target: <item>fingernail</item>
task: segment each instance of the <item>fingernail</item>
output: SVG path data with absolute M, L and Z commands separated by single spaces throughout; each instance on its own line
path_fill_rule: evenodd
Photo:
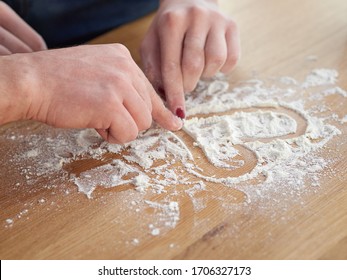
M 179 108 L 176 109 L 176 116 L 182 119 L 186 118 L 185 117 L 185 113 L 183 109 L 179 107 Z
M 180 118 L 176 116 L 174 116 L 175 120 L 176 128 L 175 130 L 180 130 L 183 126 L 183 120 Z

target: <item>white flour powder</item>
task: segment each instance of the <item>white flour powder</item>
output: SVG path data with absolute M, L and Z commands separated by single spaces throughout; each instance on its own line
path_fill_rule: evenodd
M 126 145 L 113 145 L 103 142 L 94 130 L 56 130 L 46 137 L 35 135 L 25 136 L 9 131 L 1 136 L 14 143 L 26 143 L 27 152 L 19 156 L 13 155 L 13 162 L 19 169 L 27 184 L 37 184 L 43 176 L 50 178 L 64 176 L 76 184 L 79 191 L 91 198 L 97 187 L 109 188 L 129 184 L 133 185 L 135 190 L 141 193 L 165 193 L 169 186 L 187 186 L 184 191 L 192 200 L 195 212 L 201 211 L 207 205 L 196 195 L 206 190 L 205 182 L 213 182 L 245 192 L 248 203 L 275 191 L 278 186 L 286 186 L 294 192 L 309 186 L 319 187 L 320 173 L 331 161 L 315 154 L 334 136 L 341 134 L 340 129 L 328 123 L 329 117 L 319 117 L 311 110 L 305 109 L 305 99 L 299 99 L 307 89 L 314 88 L 315 92 L 308 96 L 308 100 L 323 100 L 327 95 L 338 94 L 343 98 L 347 97 L 347 93 L 336 85 L 338 75 L 337 71 L 330 69 L 316 69 L 310 73 L 302 83 L 290 77 L 282 77 L 277 81 L 286 87 L 272 85 L 268 86 L 263 80 L 253 79 L 242 83 L 230 89 L 229 84 L 222 75 L 208 81 L 201 81 L 194 92 L 188 96 L 186 101 L 187 115 L 183 129 L 194 141 L 194 148 L 200 148 L 210 164 L 225 171 L 223 176 L 208 175 L 198 165 L 199 157 L 194 158 L 190 144 L 185 142 L 173 133 L 154 127 L 143 133 L 134 141 Z M 149 227 L 149 232 L 154 236 L 161 234 L 163 228 L 174 228 L 180 220 L 180 207 L 179 202 L 166 199 L 162 202 L 145 200 L 145 204 L 156 211 L 158 220 Z M 79 174 L 70 174 L 62 168 L 82 158 L 89 158 L 99 161 L 98 167 L 89 169 Z M 250 170 L 236 174 L 237 170 L 244 167 L 247 163 L 242 150 L 250 151 L 257 163 Z M 103 156 L 112 153 L 115 159 L 103 162 Z M 327 112 L 323 105 L 315 111 L 319 113 Z M 346 123 L 346 115 L 341 119 L 335 119 L 341 124 Z M 304 123 L 304 127 L 298 132 L 299 125 L 298 120 Z M 7 219 L 6 223 L 12 225 L 14 219 Z M 192 174 L 195 179 L 187 178 L 186 173 Z M 140 241 L 135 238 L 131 243 L 136 245 Z

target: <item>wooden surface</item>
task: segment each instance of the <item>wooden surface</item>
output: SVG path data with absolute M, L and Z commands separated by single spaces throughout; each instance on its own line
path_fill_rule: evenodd
M 94 199 L 86 199 L 68 179 L 54 179 L 55 186 L 47 188 L 51 181 L 46 179 L 33 185 L 23 183 L 18 187 L 15 183 L 23 177 L 7 152 L 13 148 L 10 140 L 1 140 L 0 193 L 1 210 L 0 217 L 0 259 L 347 259 L 347 159 L 346 124 L 333 123 L 344 133 L 330 141 L 321 153 L 327 158 L 338 158 L 331 166 L 331 175 L 322 178 L 320 187 L 297 198 L 287 197 L 293 201 L 280 208 L 282 202 L 265 204 L 243 204 L 247 198 L 244 193 L 222 186 L 208 185 L 207 191 L 200 193 L 205 205 L 202 211 L 194 211 L 191 199 L 181 187 L 172 188 L 160 195 L 150 194 L 143 196 L 129 187 L 104 189 L 98 188 L 94 194 Z M 347 90 L 347 0 L 293 0 L 289 1 L 263 0 L 253 0 L 233 1 L 225 0 L 220 2 L 225 12 L 233 16 L 240 28 L 242 47 L 242 59 L 231 77 L 234 82 L 249 79 L 255 71 L 260 77 L 289 76 L 301 79 L 313 68 L 332 68 L 338 70 L 340 74 L 338 85 Z M 180 220 L 174 228 L 163 230 L 159 236 L 150 235 L 149 225 L 161 217 L 147 208 L 137 213 L 131 202 L 137 199 L 147 199 L 160 201 L 171 196 L 174 191 L 180 206 Z M 92 43 L 122 42 L 131 49 L 134 59 L 139 63 L 138 46 L 152 18 L 148 17 L 95 39 Z M 44 134 L 48 128 L 29 123 L 9 124 L 0 129 L 1 134 L 7 133 L 13 127 L 25 134 Z M 341 117 L 347 114 L 347 100 L 333 95 L 329 100 L 331 108 Z M 86 163 L 81 161 L 64 168 L 74 173 L 87 169 L 96 163 Z M 318 56 L 316 61 L 307 61 L 309 55 Z M 5 219 L 14 219 L 13 225 L 9 226 Z M 139 244 L 134 244 L 134 239 L 138 240 Z M 23 164 L 31 165 L 30 161 Z

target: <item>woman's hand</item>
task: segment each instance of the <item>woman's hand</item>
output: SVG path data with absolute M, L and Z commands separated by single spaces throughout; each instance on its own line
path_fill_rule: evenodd
M 219 71 L 226 73 L 232 70 L 238 60 L 240 51 L 238 31 L 235 22 L 220 11 L 216 0 L 162 0 L 158 11 L 141 47 L 141 54 L 145 73 L 158 92 L 165 95 L 170 110 L 183 119 L 185 115 L 184 98 L 184 93 L 192 91 L 196 86 L 200 77 L 211 77 Z

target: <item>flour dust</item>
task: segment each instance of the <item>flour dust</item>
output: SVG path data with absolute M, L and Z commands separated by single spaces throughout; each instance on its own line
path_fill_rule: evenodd
M 179 222 L 185 219 L 182 213 L 178 195 L 174 193 L 169 194 L 173 185 L 176 193 L 185 193 L 191 201 L 195 214 L 207 208 L 208 196 L 207 185 L 212 182 L 245 193 L 244 207 L 253 203 L 270 203 L 275 194 L 284 194 L 282 203 L 294 200 L 306 191 L 319 190 L 321 179 L 337 158 L 330 157 L 323 153 L 326 145 L 331 139 L 343 133 L 338 126 L 345 128 L 347 115 L 337 116 L 324 101 L 327 96 L 336 95 L 343 99 L 347 97 L 346 91 L 337 86 L 338 72 L 333 69 L 315 69 L 301 82 L 289 76 L 278 77 L 273 83 L 255 78 L 232 86 L 221 74 L 210 80 L 200 81 L 195 91 L 186 97 L 187 118 L 184 123 L 183 132 L 191 138 L 192 143 L 186 141 L 176 133 L 170 132 L 155 126 L 139 135 L 136 140 L 125 145 L 113 145 L 103 142 L 94 130 L 69 130 L 53 129 L 37 125 L 38 132 L 19 133 L 20 129 L 12 128 L 2 133 L 0 137 L 13 145 L 14 149 L 6 152 L 21 181 L 14 183 L 18 186 L 22 184 L 36 185 L 45 179 L 50 179 L 52 187 L 63 178 L 73 183 L 80 192 L 91 198 L 99 196 L 95 193 L 97 188 L 115 188 L 123 186 L 133 186 L 129 192 L 137 192 L 143 196 L 142 200 L 127 202 L 132 210 L 135 204 L 141 203 L 142 207 L 154 209 L 153 222 L 148 225 L 148 233 L 154 236 L 161 235 L 163 231 L 175 228 Z M 83 159 L 90 159 L 98 162 L 97 166 L 93 166 L 77 174 L 70 171 L 66 167 Z M 200 149 L 207 161 L 205 169 L 216 168 L 223 170 L 224 176 L 209 175 L 197 164 L 200 160 L 193 149 Z M 249 151 L 255 162 L 251 169 L 247 168 L 247 158 L 243 155 L 243 151 Z M 148 193 L 161 195 L 162 201 L 152 201 L 145 198 Z M 17 217 L 10 217 L 5 221 L 6 227 L 13 227 Z M 142 241 L 133 237 L 130 244 L 137 245 Z M 231 205 L 221 197 L 222 205 Z M 65 190 L 67 194 L 72 190 Z

